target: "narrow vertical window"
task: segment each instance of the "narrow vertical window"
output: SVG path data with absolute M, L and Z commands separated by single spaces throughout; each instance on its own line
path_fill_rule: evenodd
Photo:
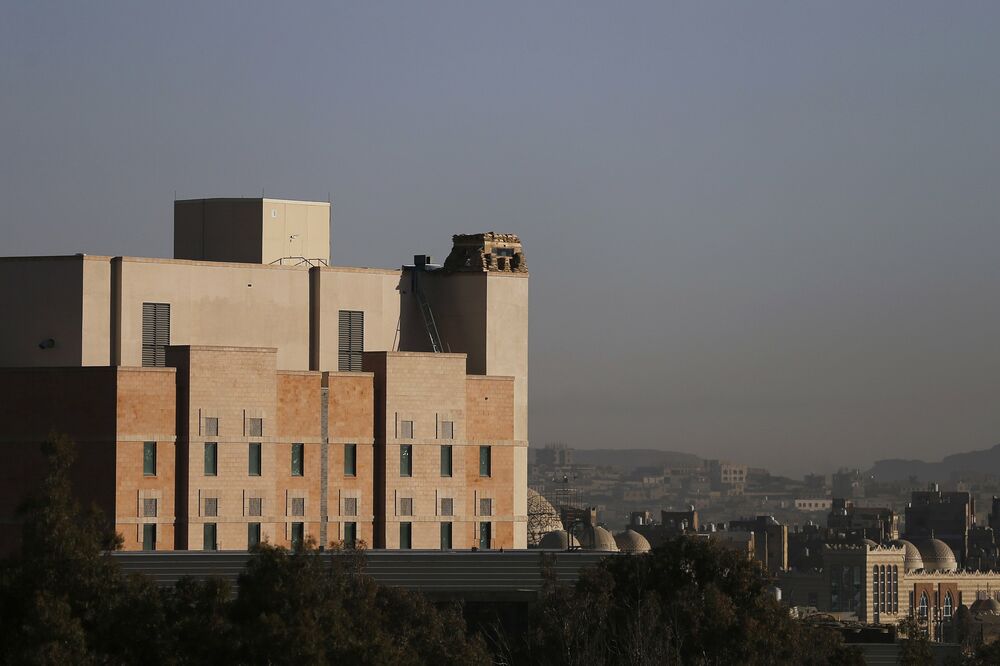
M 440 459 L 440 475 L 443 477 L 452 477 L 453 473 L 453 449 L 452 445 L 442 445 L 440 448 L 441 461 Z
M 441 550 L 448 550 L 452 549 L 452 522 L 442 522 L 440 525 L 440 546 Z
M 155 441 L 151 442 L 144 442 L 143 447 L 143 472 L 144 476 L 156 476 L 156 452 L 157 445 Z
M 364 311 L 339 311 L 339 334 L 338 357 L 338 370 L 343 371 L 360 371 L 362 367 L 362 356 L 364 348 Z
M 249 443 L 248 460 L 248 472 L 249 476 L 261 476 L 262 462 L 262 443 Z
M 479 550 L 487 550 L 491 548 L 492 537 L 491 530 L 491 523 L 487 522 L 480 522 L 479 539 Z
M 170 345 L 170 304 L 162 303 L 142 303 L 142 337 L 141 362 L 143 367 L 165 367 L 165 348 Z
M 214 551 L 218 549 L 216 523 L 205 523 L 203 528 L 204 536 L 204 540 L 203 549 L 206 551 Z
M 348 522 L 344 524 L 344 534 L 343 541 L 346 546 L 353 547 L 357 541 L 357 522 Z
M 294 522 L 291 527 L 291 542 L 292 548 L 296 549 L 301 548 L 304 542 L 304 523 L 300 522 Z
M 142 549 L 145 551 L 152 551 L 156 550 L 156 524 L 150 524 L 148 523 L 143 525 L 143 536 Z
M 400 477 L 412 477 L 412 445 L 400 445 Z
M 300 443 L 293 443 L 291 450 L 291 476 L 304 476 L 304 444 Z
M 480 477 L 490 477 L 492 464 L 491 455 L 491 446 L 480 446 Z
M 204 446 L 204 474 L 207 476 L 216 476 L 218 469 L 218 444 L 214 442 L 206 442 Z
M 357 445 L 353 443 L 345 444 L 344 455 L 344 475 L 346 476 L 353 477 L 357 475 Z
M 412 549 L 412 522 L 401 522 L 399 525 L 400 530 L 399 539 L 399 549 Z
M 248 523 L 248 550 L 252 550 L 260 544 L 261 540 L 261 524 L 258 522 Z

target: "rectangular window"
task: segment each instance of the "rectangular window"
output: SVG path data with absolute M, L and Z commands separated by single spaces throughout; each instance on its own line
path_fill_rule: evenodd
M 165 367 L 165 348 L 170 345 L 170 304 L 162 303 L 142 303 L 142 338 L 141 363 L 143 367 Z
M 480 477 L 491 477 L 491 446 L 480 446 Z
M 453 498 L 441 498 L 440 503 L 440 516 L 454 516 L 453 509 L 454 502 Z
M 400 477 L 412 477 L 412 445 L 400 445 Z
M 259 497 L 252 497 L 248 499 L 248 515 L 253 516 L 262 516 L 262 504 L 263 500 Z
M 249 476 L 261 476 L 262 462 L 262 443 L 249 443 L 248 462 L 248 472 Z
M 444 439 L 454 439 L 454 421 L 440 421 L 439 438 Z
M 345 444 L 344 457 L 344 476 L 354 477 L 357 473 L 357 444 L 349 443 Z
M 143 517 L 156 517 L 157 513 L 157 499 L 154 498 L 150 499 L 143 499 Z
M 492 498 L 480 498 L 480 516 L 492 516 Z
M 346 546 L 355 546 L 357 539 L 357 522 L 348 522 L 344 524 L 344 534 L 343 540 Z
M 206 442 L 204 446 L 204 474 L 207 476 L 216 476 L 218 468 L 218 444 L 214 442 Z
M 204 515 L 208 517 L 218 517 L 218 498 L 205 498 L 204 503 Z
M 304 472 L 304 444 L 300 443 L 293 443 L 291 449 L 291 476 L 303 476 Z
M 204 434 L 208 437 L 217 437 L 219 432 L 219 419 L 216 417 L 206 417 L 204 420 Z
M 353 497 L 349 497 L 343 499 L 343 515 L 348 516 L 358 516 L 358 499 Z
M 259 545 L 261 541 L 261 524 L 258 522 L 248 523 L 248 550 L 252 549 Z
M 151 442 L 144 442 L 143 447 L 143 472 L 144 476 L 156 476 L 156 454 L 157 445 L 155 441 Z
M 399 438 L 404 439 L 413 439 L 413 420 L 404 420 L 400 421 Z
M 440 448 L 440 454 L 441 458 L 440 463 L 440 475 L 443 477 L 451 477 L 453 474 L 453 449 L 452 445 L 442 445 Z
M 399 525 L 399 549 L 412 549 L 412 523 L 408 522 L 401 522 Z
M 305 516 L 304 506 L 305 508 L 305 499 L 300 497 L 298 498 L 292 498 L 291 503 L 291 512 L 293 516 Z
M 452 522 L 442 522 L 440 525 L 440 546 L 441 550 L 450 550 L 452 547 Z
M 291 544 L 293 548 L 300 548 L 304 542 L 304 523 L 300 522 L 294 522 L 291 527 Z
M 250 418 L 248 421 L 248 436 L 255 437 L 259 437 L 263 436 L 263 418 Z
M 479 550 L 486 550 L 490 549 L 492 540 L 491 535 L 491 523 L 487 522 L 481 522 L 480 527 Z
M 218 549 L 216 523 L 205 523 L 203 527 L 204 537 L 204 541 L 203 550 L 208 551 L 214 551 Z
M 399 515 L 404 516 L 413 516 L 413 498 L 400 498 L 399 503 Z
M 143 524 L 143 536 L 142 549 L 145 551 L 152 551 L 156 549 L 156 524 Z
M 339 335 L 338 358 L 338 371 L 360 371 L 362 367 L 362 355 L 364 348 L 364 311 L 339 311 Z

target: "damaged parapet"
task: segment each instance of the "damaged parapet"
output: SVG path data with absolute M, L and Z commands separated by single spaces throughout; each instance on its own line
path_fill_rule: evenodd
M 474 234 L 459 234 L 453 236 L 453 247 L 444 264 L 444 270 L 449 271 L 476 272 L 500 272 L 527 273 L 527 268 L 520 239 L 516 234 L 505 234 L 489 232 Z

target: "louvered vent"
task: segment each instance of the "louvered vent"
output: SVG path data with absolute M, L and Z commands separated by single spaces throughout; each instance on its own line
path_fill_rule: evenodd
M 362 354 L 364 347 L 364 311 L 339 311 L 339 343 L 338 370 L 343 371 L 362 371 Z
M 162 303 L 143 303 L 142 310 L 142 367 L 165 367 L 165 349 L 170 343 L 170 304 Z

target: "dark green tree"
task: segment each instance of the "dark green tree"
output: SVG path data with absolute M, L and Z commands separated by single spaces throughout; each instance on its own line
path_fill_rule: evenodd
M 844 646 L 838 633 L 794 620 L 768 591 L 769 579 L 759 566 L 736 553 L 703 539 L 678 538 L 645 555 L 608 558 L 593 571 L 583 573 L 572 589 L 550 584 L 534 611 L 530 629 L 523 641 L 512 640 L 509 661 L 556 665 L 585 664 L 863 664 L 860 654 Z

